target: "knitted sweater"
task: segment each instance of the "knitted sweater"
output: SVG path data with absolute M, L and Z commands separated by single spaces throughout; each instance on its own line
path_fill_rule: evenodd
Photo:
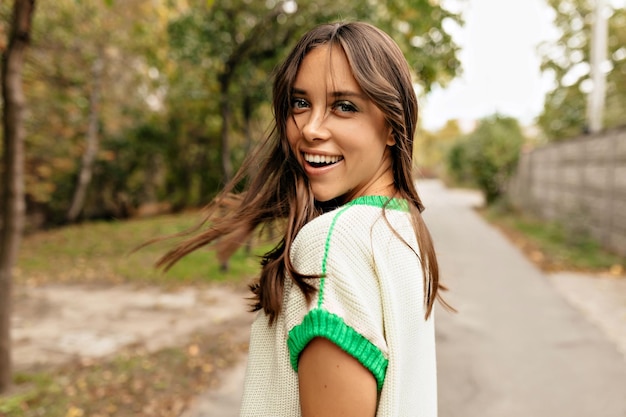
M 316 218 L 302 228 L 291 247 L 290 257 L 296 270 L 303 274 L 322 276 L 309 281 L 318 289 L 311 302 L 307 303 L 301 291 L 288 276 L 285 281 L 283 308 L 271 327 L 266 315 L 261 311 L 253 322 L 241 413 L 241 417 L 285 417 L 300 416 L 297 367 L 299 355 L 314 336 L 327 338 L 360 361 L 376 378 L 380 392 L 376 417 L 435 417 L 437 413 L 435 343 L 433 318 L 424 321 L 424 280 L 418 256 L 418 249 L 406 201 L 394 199 L 385 207 L 386 216 L 394 231 L 381 215 L 388 197 L 364 196 Z M 411 246 L 399 239 L 394 230 Z

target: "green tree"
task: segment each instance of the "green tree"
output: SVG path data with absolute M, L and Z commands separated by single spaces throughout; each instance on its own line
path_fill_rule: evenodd
M 560 37 L 553 42 L 543 44 L 539 50 L 542 60 L 542 70 L 554 76 L 555 88 L 547 94 L 543 111 L 538 119 L 538 123 L 549 138 L 553 140 L 559 140 L 578 135 L 585 130 L 586 118 L 586 92 L 590 87 L 590 41 L 592 10 L 593 2 L 588 0 L 547 0 L 555 13 L 555 24 L 560 33 Z M 604 119 L 604 126 L 611 127 L 624 123 L 624 115 L 626 108 L 626 12 L 624 8 L 613 9 L 609 21 L 608 56 L 607 92 Z
M 476 130 L 460 140 L 456 145 L 452 147 L 448 156 L 448 166 L 451 173 L 456 179 L 462 182 L 469 180 L 475 184 L 483 191 L 488 204 L 493 203 L 505 193 L 506 185 L 516 166 L 521 148 L 524 142 L 524 137 L 516 119 L 496 115 L 481 120 Z
M 95 202 L 102 200 L 89 186 L 95 167 L 111 154 L 107 149 L 110 138 L 118 137 L 155 113 L 148 100 L 157 95 L 162 83 L 158 76 L 164 57 L 159 48 L 167 44 L 165 34 L 167 21 L 160 21 L 158 3 L 149 0 L 109 1 L 91 1 L 59 0 L 54 2 L 44 2 L 33 23 L 35 42 L 25 70 L 26 93 L 33 104 L 26 121 L 30 134 L 27 139 L 29 150 L 26 163 L 26 188 L 29 211 L 40 209 L 47 221 L 60 222 L 67 216 L 71 221 L 81 213 L 86 217 L 102 214 L 103 206 Z M 70 211 L 72 201 L 76 202 Z
M 422 174 L 426 176 L 440 176 L 444 174 L 445 168 L 446 157 L 462 133 L 457 120 L 449 120 L 445 125 L 436 131 L 432 132 L 424 130 L 419 131 L 415 141 L 414 152 L 414 158 Z
M 244 0 L 197 2 L 162 0 L 108 0 L 96 1 L 60 0 L 42 3 L 33 23 L 34 43 L 24 69 L 26 96 L 31 105 L 25 121 L 28 131 L 25 176 L 27 211 L 48 223 L 63 223 L 73 200 L 77 201 L 70 217 L 124 216 L 143 204 L 166 198 L 176 209 L 206 203 L 229 175 L 245 156 L 256 138 L 263 137 L 270 119 L 270 73 L 303 31 L 318 23 L 346 19 L 368 20 L 390 33 L 400 44 L 425 92 L 435 83 L 444 84 L 458 73 L 457 48 L 443 27 L 460 19 L 429 0 L 403 0 L 356 2 L 345 0 L 282 0 L 254 1 Z M 8 6 L 0 2 L 0 19 L 8 21 Z
M 424 90 L 428 91 L 434 83 L 445 83 L 458 73 L 459 62 L 456 56 L 457 48 L 443 27 L 446 20 L 459 22 L 459 17 L 448 12 L 436 3 L 425 1 L 375 1 L 354 3 L 346 0 L 327 0 L 250 2 L 245 0 L 227 1 L 216 0 L 208 5 L 196 5 L 169 26 L 174 52 L 179 58 L 194 63 L 195 69 L 216 75 L 213 80 L 204 79 L 207 83 L 194 91 L 208 97 L 217 93 L 221 118 L 220 141 L 220 158 L 223 177 L 229 178 L 232 171 L 231 133 L 234 108 L 238 107 L 245 127 L 249 117 L 267 94 L 269 70 L 275 66 L 284 52 L 302 33 L 314 24 L 342 19 L 368 20 L 392 34 L 404 50 Z

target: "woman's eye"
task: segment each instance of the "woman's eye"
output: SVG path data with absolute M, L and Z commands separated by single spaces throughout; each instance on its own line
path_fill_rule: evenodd
M 335 104 L 335 110 L 339 111 L 340 112 L 348 112 L 348 113 L 357 111 L 357 109 L 352 103 L 348 102 L 339 102 Z
M 300 109 L 304 109 L 308 107 L 308 105 L 307 101 L 301 98 L 293 98 L 292 101 L 291 105 L 292 109 L 298 110 Z

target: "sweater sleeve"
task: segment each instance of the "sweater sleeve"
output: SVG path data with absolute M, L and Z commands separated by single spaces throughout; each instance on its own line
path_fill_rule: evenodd
M 372 256 L 371 215 L 372 207 L 348 207 L 318 218 L 303 228 L 292 246 L 290 255 L 295 268 L 301 273 L 321 276 L 311 281 L 318 290 L 309 304 L 294 285 L 285 307 L 287 315 L 288 346 L 292 368 L 297 372 L 299 355 L 314 337 L 323 337 L 329 340 L 354 357 L 373 374 L 377 381 L 378 389 L 382 389 L 388 362 L 388 352 L 384 331 L 380 285 Z

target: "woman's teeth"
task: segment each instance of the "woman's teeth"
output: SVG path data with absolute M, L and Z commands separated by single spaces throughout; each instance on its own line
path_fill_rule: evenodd
M 315 167 L 320 167 L 334 164 L 338 162 L 343 158 L 340 156 L 335 155 L 333 156 L 328 155 L 310 154 L 305 153 L 304 158 L 308 163 Z

